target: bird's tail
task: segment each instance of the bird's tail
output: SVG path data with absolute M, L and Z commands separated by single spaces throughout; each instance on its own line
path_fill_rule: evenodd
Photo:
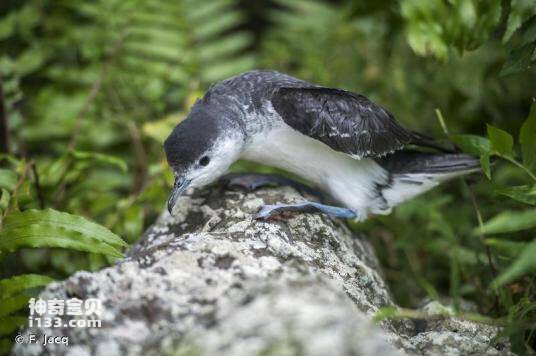
M 382 194 L 390 208 L 425 192 L 433 188 L 442 182 L 449 180 L 456 177 L 480 171 L 480 164 L 478 159 L 472 156 L 466 154 L 450 153 L 427 153 L 412 151 L 400 151 L 386 157 L 379 161 L 380 165 L 389 172 L 391 179 L 390 184 L 382 190 Z

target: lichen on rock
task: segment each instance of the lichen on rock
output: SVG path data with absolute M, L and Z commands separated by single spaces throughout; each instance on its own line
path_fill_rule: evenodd
M 101 328 L 28 328 L 23 333 L 69 336 L 69 346 L 19 343 L 13 350 L 14 355 L 66 354 L 72 355 L 332 355 L 465 354 L 509 354 L 508 348 L 499 350 L 489 345 L 497 330 L 493 327 L 451 319 L 425 324 L 410 321 L 384 322 L 379 326 L 370 320 L 380 307 L 394 305 L 371 246 L 363 238 L 352 233 L 342 221 L 316 214 L 299 214 L 281 220 L 257 221 L 253 217 L 261 205 L 282 202 L 295 202 L 305 199 L 292 188 L 285 187 L 248 192 L 211 187 L 193 192 L 181 199 L 174 216 L 164 213 L 152 227 L 147 230 L 125 259 L 113 266 L 94 273 L 79 272 L 62 282 L 52 283 L 40 294 L 42 299 L 99 298 L 103 304 Z M 73 316 L 61 316 L 66 320 Z

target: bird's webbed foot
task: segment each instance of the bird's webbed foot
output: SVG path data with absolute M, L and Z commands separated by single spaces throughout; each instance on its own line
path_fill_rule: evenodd
M 356 213 L 349 209 L 340 207 L 332 206 L 310 201 L 299 203 L 291 204 L 263 205 L 255 217 L 257 219 L 267 220 L 277 215 L 290 212 L 318 213 L 322 213 L 337 218 L 352 219 L 357 217 Z
M 304 184 L 283 176 L 275 174 L 251 173 L 230 173 L 219 179 L 228 187 L 240 187 L 252 191 L 264 187 L 291 186 L 301 193 L 305 193 L 317 197 L 322 198 L 322 194 L 318 191 Z

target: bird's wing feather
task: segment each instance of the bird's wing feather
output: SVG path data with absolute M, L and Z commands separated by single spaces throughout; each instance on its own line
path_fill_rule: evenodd
M 285 122 L 294 129 L 327 145 L 334 150 L 344 152 L 356 158 L 371 157 L 379 157 L 402 148 L 413 140 L 413 134 L 401 126 L 387 110 L 369 100 L 364 96 L 343 90 L 311 86 L 313 87 L 283 87 L 276 90 L 271 100 L 273 107 Z

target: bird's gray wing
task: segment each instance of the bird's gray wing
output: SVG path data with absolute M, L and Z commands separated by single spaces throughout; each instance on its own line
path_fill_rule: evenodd
M 371 157 L 379 157 L 402 148 L 413 141 L 415 137 L 413 133 L 400 125 L 387 110 L 369 100 L 364 96 L 343 90 L 320 87 L 283 87 L 276 90 L 271 99 L 273 107 L 285 122 L 294 129 L 304 134 L 320 141 L 337 151 L 344 152 L 356 158 Z

